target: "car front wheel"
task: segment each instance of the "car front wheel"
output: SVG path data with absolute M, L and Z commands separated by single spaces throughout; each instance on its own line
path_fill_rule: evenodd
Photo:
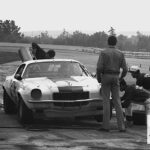
M 5 90 L 4 89 L 3 96 L 3 100 L 4 110 L 6 114 L 12 114 L 16 112 L 16 108 L 15 104 L 10 98 Z
M 33 122 L 33 112 L 27 107 L 22 99 L 21 99 L 19 103 L 18 110 L 18 117 L 20 122 L 24 124 L 29 124 Z

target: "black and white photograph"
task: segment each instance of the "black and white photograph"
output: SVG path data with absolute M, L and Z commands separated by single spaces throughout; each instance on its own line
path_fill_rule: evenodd
M 0 150 L 150 150 L 150 23 L 149 19 L 150 9 L 150 0 L 4 0 L 0 0 L 1 4 L 0 13 Z

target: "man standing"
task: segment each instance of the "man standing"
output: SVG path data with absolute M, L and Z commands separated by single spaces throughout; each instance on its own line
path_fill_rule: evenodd
M 127 73 L 127 67 L 124 55 L 121 51 L 115 48 L 115 47 L 117 43 L 117 38 L 113 35 L 112 35 L 108 37 L 108 48 L 107 48 L 100 53 L 99 58 L 97 64 L 97 80 L 102 83 L 102 95 L 104 100 L 103 101 L 103 119 L 102 128 L 99 130 L 105 131 L 109 131 L 110 129 L 110 123 L 109 125 L 110 117 L 110 92 L 111 94 L 113 103 L 115 107 L 117 120 L 119 132 L 125 132 L 125 126 L 123 113 L 121 104 L 119 92 L 120 90 L 119 81 L 125 77 Z M 119 79 L 120 69 L 122 68 L 120 79 Z

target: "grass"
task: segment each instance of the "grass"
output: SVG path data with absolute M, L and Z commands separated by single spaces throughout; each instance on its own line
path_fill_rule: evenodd
M 15 52 L 0 52 L 0 64 L 2 64 L 6 63 L 20 60 L 20 59 L 17 53 Z

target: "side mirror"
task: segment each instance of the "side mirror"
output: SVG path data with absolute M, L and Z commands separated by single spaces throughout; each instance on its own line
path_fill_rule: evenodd
M 20 74 L 16 74 L 15 77 L 17 80 L 22 80 L 22 78 Z
M 96 78 L 96 73 L 94 72 L 92 72 L 91 75 L 93 78 Z

